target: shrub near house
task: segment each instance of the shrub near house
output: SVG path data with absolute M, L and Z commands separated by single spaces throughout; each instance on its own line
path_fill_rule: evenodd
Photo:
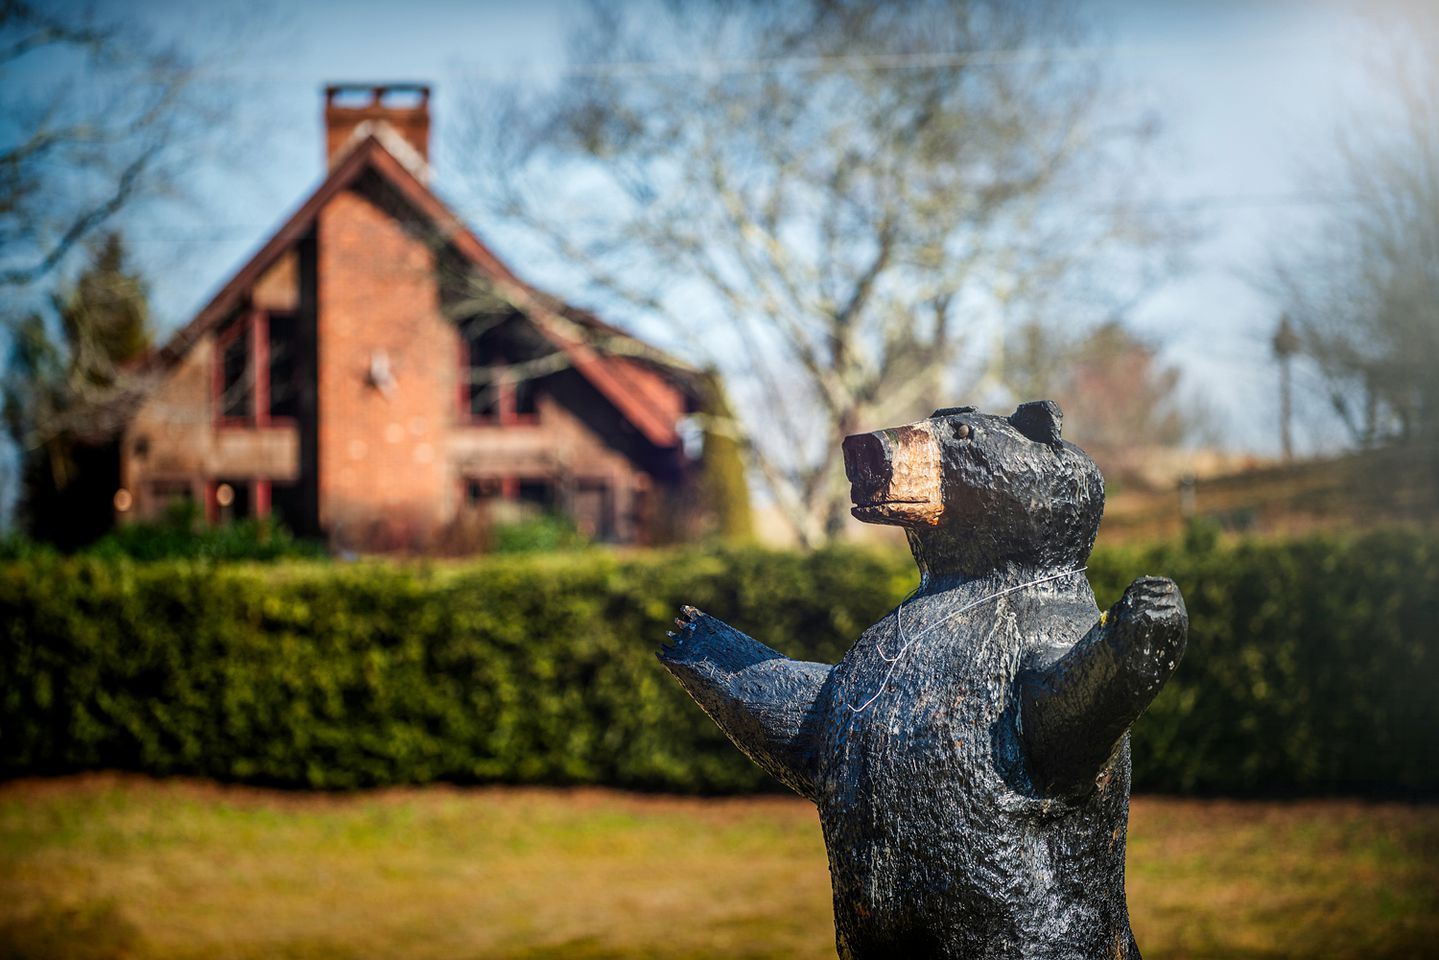
M 710 609 L 791 656 L 830 661 L 908 590 L 915 576 L 908 557 L 834 548 L 809 555 L 754 550 L 501 558 L 449 567 L 294 562 L 268 566 L 176 561 L 150 564 L 44 556 L 0 564 L 0 767 L 4 775 L 106 767 L 280 784 L 340 787 L 439 780 L 601 784 L 688 792 L 769 789 L 774 784 L 730 747 L 659 669 L 652 653 L 680 602 Z M 1174 574 L 1190 606 L 1191 638 L 1185 662 L 1134 733 L 1135 783 L 1141 790 L 1241 792 L 1439 790 L 1431 748 L 1439 731 L 1439 655 L 1432 625 L 1439 621 L 1439 539 L 1413 534 L 1375 534 L 1358 539 L 1098 551 L 1088 571 L 1103 607 L 1135 576 L 1155 569 Z

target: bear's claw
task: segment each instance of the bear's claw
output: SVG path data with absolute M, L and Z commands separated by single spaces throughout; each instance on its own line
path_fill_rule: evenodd
M 1143 619 L 1153 622 L 1187 622 L 1187 614 L 1181 592 L 1172 580 L 1160 577 L 1146 576 L 1133 581 L 1126 590 L 1114 613 L 1121 618 L 1131 620 Z
M 701 611 L 690 605 L 683 605 L 680 610 L 681 616 L 674 619 L 674 623 L 678 630 L 667 631 L 667 636 L 673 643 L 661 644 L 660 649 L 656 652 L 656 656 L 663 661 L 671 658 L 680 652 L 685 643 L 693 634 L 699 622 L 705 616 Z

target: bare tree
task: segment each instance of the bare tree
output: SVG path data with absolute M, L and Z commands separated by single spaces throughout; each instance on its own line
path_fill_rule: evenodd
M 181 191 L 197 162 L 236 156 L 236 83 L 216 83 L 219 60 L 193 44 L 185 50 L 163 43 L 136 25 L 136 18 L 79 6 L 0 0 L 0 227 L 0 349 L 8 354 L 4 377 L 6 426 L 26 487 L 48 484 L 66 490 L 80 472 L 78 451 L 101 448 L 118 429 L 145 382 L 124 364 L 143 343 L 144 313 L 127 315 L 120 302 L 144 305 L 143 281 L 124 265 L 114 231 L 160 202 L 195 200 Z M 261 19 L 249 11 L 224 18 L 215 32 L 231 58 L 251 46 Z
M 1401 38 L 1388 37 L 1374 97 L 1337 134 L 1333 168 L 1310 171 L 1323 189 L 1341 199 L 1321 228 L 1302 240 L 1287 239 L 1274 257 L 1269 280 L 1295 330 L 1299 355 L 1310 360 L 1328 404 L 1354 441 L 1362 445 L 1423 440 L 1439 443 L 1439 68 L 1434 67 L 1439 49 L 1439 18 L 1429 17 L 1407 25 Z
M 1152 121 L 1126 114 L 1108 99 L 1101 62 L 1075 52 L 1089 34 L 1065 3 L 944 0 L 907 4 L 815 0 L 809 3 L 656 4 L 631 17 L 602 6 L 574 33 L 572 63 L 552 89 L 479 87 L 467 103 L 465 153 L 472 191 L 489 213 L 540 239 L 605 302 L 634 306 L 667 324 L 671 341 L 725 373 L 737 400 L 748 459 L 806 544 L 839 530 L 848 502 L 837 450 L 844 434 L 950 403 L 955 371 L 982 372 L 982 351 L 971 335 L 1018 305 L 1062 302 L 1076 319 L 1096 293 L 1127 298 L 1152 264 L 1147 245 L 1168 234 L 1135 210 L 1120 178 L 1133 172 L 1132 149 L 1152 132 Z M 1119 248 L 1130 253 L 1100 272 L 1099 259 Z
M 193 141 L 213 132 L 213 95 L 197 86 L 197 69 L 185 56 L 119 21 L 23 0 L 0 0 L 0 114 L 6 118 L 0 147 L 0 287 L 14 287 L 45 279 L 72 252 L 138 199 L 170 189 L 182 164 L 193 157 Z

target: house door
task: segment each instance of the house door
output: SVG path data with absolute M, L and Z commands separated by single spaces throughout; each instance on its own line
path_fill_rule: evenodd
M 576 482 L 571 501 L 572 517 L 579 533 L 590 540 L 607 541 L 613 539 L 613 499 L 610 485 L 607 481 L 581 479 Z

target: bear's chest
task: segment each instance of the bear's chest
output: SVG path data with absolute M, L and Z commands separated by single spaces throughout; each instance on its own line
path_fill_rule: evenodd
M 892 615 L 866 630 L 835 670 L 835 692 L 840 720 L 847 720 L 846 729 L 865 730 L 887 721 L 903 723 L 909 733 L 922 733 L 922 724 L 933 722 L 944 724 L 981 719 L 994 705 L 992 698 L 987 701 L 981 694 L 1000 694 L 1017 671 L 1020 645 L 1019 624 L 1002 620 L 980 623 L 939 623 L 927 626 L 922 619 L 907 622 Z
M 1073 641 L 1082 631 L 1092 603 L 1044 603 L 1022 595 L 980 599 L 937 596 L 912 601 L 866 630 L 834 671 L 830 700 L 825 711 L 825 738 L 820 765 L 820 789 L 839 801 L 864 804 L 878 792 L 902 804 L 909 784 L 917 780 L 944 780 L 952 791 L 974 800 L 976 816 L 987 816 L 988 801 L 1001 805 L 1014 790 L 996 763 L 1000 742 L 1014 722 L 1015 679 L 1026 662 L 1026 650 Z
M 1002 610 L 981 621 L 962 614 L 943 619 L 944 608 L 900 611 L 906 616 L 891 615 L 868 629 L 836 668 L 828 712 L 822 778 L 840 790 L 861 783 L 889 782 L 923 768 L 931 775 L 941 770 L 951 781 L 970 782 L 991 752 L 989 744 L 994 726 L 1005 710 L 1019 663 L 1023 625 Z

